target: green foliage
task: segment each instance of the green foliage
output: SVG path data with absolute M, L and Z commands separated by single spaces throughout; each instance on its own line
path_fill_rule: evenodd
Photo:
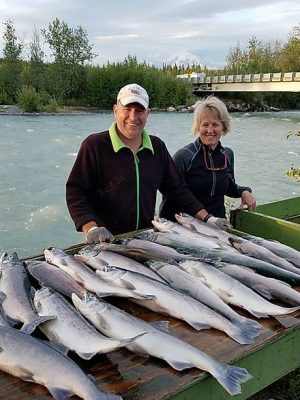
M 144 87 L 150 96 L 150 108 L 158 107 L 163 109 L 171 105 L 186 104 L 187 99 L 190 99 L 192 95 L 191 91 L 191 87 L 184 82 L 178 80 L 173 76 L 145 63 L 138 63 L 135 57 L 129 56 L 121 63 L 108 64 L 102 67 L 89 67 L 87 77 L 87 99 L 89 105 L 106 109 L 111 109 L 116 99 L 117 94 L 120 88 L 126 84 L 134 82 Z
M 6 92 L 2 89 L 2 91 L 0 88 L 0 104 L 1 104 L 5 105 L 10 103 L 9 100 L 9 98 Z
M 279 58 L 279 64 L 282 71 L 283 72 L 295 71 L 299 71 L 300 67 L 300 23 L 298 26 L 294 27 L 292 31 L 290 32 L 288 41 L 284 46 Z
M 300 24 L 294 27 L 289 34 L 288 40 L 283 46 L 278 40 L 274 44 L 264 43 L 255 37 L 250 38 L 247 49 L 245 50 L 241 50 L 239 41 L 235 47 L 229 49 L 226 68 L 227 73 L 232 74 L 258 73 L 277 72 L 283 72 L 300 71 Z
M 295 178 L 300 184 L 300 167 L 294 167 L 293 165 L 286 171 L 285 175 L 291 178 Z M 300 131 L 299 131 L 295 133 L 291 131 L 287 134 L 287 137 L 288 139 L 293 136 L 296 136 L 300 138 Z M 299 388 L 299 394 L 300 392 L 300 386 Z
M 21 55 L 23 48 L 23 44 L 18 41 L 15 30 L 12 20 L 8 20 L 8 21 L 4 23 L 5 28 L 3 36 L 4 44 L 3 55 L 4 53 L 4 60 L 8 61 L 9 62 L 15 62 L 20 60 L 21 59 Z
M 23 87 L 21 91 L 19 93 L 17 99 L 18 104 L 23 111 L 28 112 L 30 113 L 39 111 L 40 99 L 39 94 L 36 92 L 34 88 L 30 87 Z
M 41 33 L 49 46 L 54 57 L 54 63 L 44 63 L 44 53 L 41 46 L 38 32 L 34 29 L 30 49 L 30 61 L 24 61 L 20 58 L 24 45 L 19 41 L 12 20 L 4 23 L 5 28 L 3 36 L 4 50 L 4 58 L 0 60 L 0 102 L 15 104 L 23 86 L 34 88 L 39 97 L 43 91 L 54 102 L 60 105 L 92 106 L 110 110 L 114 103 L 118 90 L 124 85 L 131 82 L 135 82 L 145 87 L 150 96 L 150 107 L 164 109 L 170 106 L 187 105 L 193 104 L 196 100 L 192 93 L 190 86 L 181 80 L 176 80 L 176 75 L 184 73 L 203 72 L 208 76 L 215 75 L 253 73 L 300 71 L 300 25 L 296 26 L 289 35 L 287 42 L 283 44 L 278 41 L 272 44 L 263 42 L 255 37 L 250 38 L 246 49 L 242 49 L 239 43 L 234 47 L 229 49 L 226 68 L 218 70 L 210 70 L 198 64 L 176 66 L 166 65 L 159 69 L 145 62 L 139 63 L 135 56 L 127 56 L 122 63 L 108 63 L 104 66 L 93 66 L 89 64 L 96 55 L 93 51 L 93 46 L 89 43 L 86 30 L 79 26 L 75 28 L 69 27 L 67 23 L 56 18 L 49 24 L 47 29 L 42 29 Z M 300 93 L 279 93 L 239 93 L 238 98 L 246 102 L 267 104 L 276 107 L 296 108 L 300 106 Z M 237 95 L 228 93 L 223 96 L 236 99 Z M 49 101 L 40 103 L 42 107 L 48 105 Z
M 58 103 L 56 99 L 50 99 L 48 103 L 44 105 L 41 106 L 41 111 L 49 113 L 57 113 L 60 109 L 59 103 Z
M 48 29 L 42 29 L 41 31 L 53 54 L 56 63 L 71 65 L 82 65 L 93 60 L 96 55 L 92 52 L 93 46 L 89 42 L 86 30 L 80 26 L 76 28 L 72 28 L 67 25 L 67 23 L 56 18 L 53 22 L 49 24 Z
M 15 29 L 12 21 L 8 19 L 8 21 L 4 23 L 5 29 L 4 28 L 3 38 L 4 46 L 3 53 L 4 55 L 2 67 L 0 73 L 0 78 L 2 90 L 6 92 L 7 96 L 11 103 L 14 103 L 16 100 L 17 94 L 21 87 L 21 55 L 23 48 L 23 44 L 19 42 L 15 32 Z

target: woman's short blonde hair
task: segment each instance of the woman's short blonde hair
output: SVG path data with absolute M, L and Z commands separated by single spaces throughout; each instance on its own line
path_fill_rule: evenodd
M 225 135 L 230 129 L 230 122 L 231 118 L 227 109 L 226 105 L 218 98 L 214 96 L 210 96 L 204 100 L 197 105 L 194 111 L 194 116 L 192 128 L 192 133 L 196 136 L 200 135 L 199 134 L 200 127 L 203 114 L 208 111 L 212 111 L 215 115 L 217 119 L 223 123 L 224 128 L 223 135 Z

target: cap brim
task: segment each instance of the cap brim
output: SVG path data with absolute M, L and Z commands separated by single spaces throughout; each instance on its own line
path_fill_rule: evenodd
M 125 106 L 132 103 L 138 103 L 144 107 L 146 110 L 148 107 L 148 102 L 141 98 L 136 96 L 131 96 L 121 99 L 119 99 L 120 103 L 124 106 Z

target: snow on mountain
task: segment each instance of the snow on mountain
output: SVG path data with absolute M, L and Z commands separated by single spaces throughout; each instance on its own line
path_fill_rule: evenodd
M 185 67 L 189 65 L 190 66 L 194 64 L 200 65 L 201 67 L 205 67 L 204 66 L 201 62 L 200 58 L 187 51 L 183 51 L 177 54 L 170 57 L 164 61 L 164 64 L 174 66 L 180 66 L 184 65 Z

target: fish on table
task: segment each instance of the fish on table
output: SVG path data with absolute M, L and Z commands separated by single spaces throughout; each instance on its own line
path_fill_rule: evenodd
M 141 261 L 145 261 L 152 260 L 166 262 L 175 262 L 186 259 L 196 259 L 196 257 L 190 254 L 179 253 L 176 249 L 170 247 L 146 240 L 135 238 L 128 238 L 120 240 L 121 244 L 125 245 L 129 255 L 134 254 L 135 249 L 137 254 L 142 253 L 141 257 Z
M 196 245 L 200 245 L 204 246 L 208 248 L 220 248 L 222 247 L 216 238 L 212 238 L 211 236 L 205 235 L 187 228 L 178 223 L 176 223 L 166 219 L 157 217 L 152 223 L 157 230 L 162 233 L 167 233 L 173 235 L 172 237 L 175 235 L 182 237 L 182 240 L 190 240 L 190 242 Z
M 163 279 L 157 274 L 145 265 L 130 258 L 112 251 L 105 250 L 105 242 L 102 250 L 100 250 L 101 244 L 96 246 L 87 246 L 82 249 L 76 254 L 75 253 L 75 258 L 83 262 L 94 269 L 102 270 L 106 266 L 111 265 L 115 266 L 132 271 L 138 272 L 163 282 Z
M 97 354 L 107 353 L 124 346 L 137 338 L 130 338 L 121 341 L 108 338 L 99 333 L 62 295 L 47 287 L 45 287 L 35 292 L 34 303 L 36 308 L 40 316 L 56 316 L 50 321 L 45 322 L 39 326 L 40 330 L 44 333 L 49 340 L 63 345 L 67 349 L 75 352 L 84 359 L 90 359 Z
M 31 285 L 29 277 L 23 265 L 16 252 L 9 254 L 4 252 L 0 258 L 0 289 L 2 301 L 1 307 L 6 319 L 10 325 L 15 326 L 20 323 L 22 323 L 21 331 L 30 334 L 35 330 L 38 325 L 46 321 L 52 317 L 40 317 L 37 313 L 32 303 L 31 296 L 30 298 Z
M 273 299 L 278 299 L 293 305 L 300 305 L 300 293 L 294 289 L 287 283 L 277 279 L 263 276 L 253 270 L 243 266 L 226 263 L 220 263 L 216 265 L 220 271 L 224 272 L 245 285 L 251 288 L 264 297 L 270 300 Z
M 97 270 L 96 273 L 109 282 L 113 282 L 117 285 L 124 286 L 128 284 L 134 284 L 137 290 L 141 293 L 151 295 L 152 299 L 145 300 L 133 299 L 130 300 L 151 310 L 162 314 L 167 315 L 183 320 L 197 330 L 213 328 L 223 331 L 234 340 L 241 344 L 249 344 L 254 342 L 253 332 L 247 329 L 243 329 L 212 309 L 211 309 L 190 296 L 176 290 L 168 285 L 138 273 L 108 266 L 104 271 Z
M 142 295 L 135 291 L 135 285 L 128 285 L 124 287 L 117 286 L 104 280 L 99 276 L 85 264 L 79 260 L 77 260 L 74 256 L 67 253 L 63 250 L 52 246 L 52 248 L 44 250 L 44 253 L 46 261 L 59 267 L 74 279 L 86 289 L 96 294 L 101 297 L 109 296 L 128 297 L 132 297 L 140 299 L 146 299 L 152 296 Z
M 229 394 L 234 395 L 241 393 L 241 383 L 249 380 L 251 376 L 246 369 L 222 363 L 191 345 L 176 337 L 168 333 L 165 322 L 160 322 L 148 323 L 121 310 L 116 307 L 101 300 L 95 296 L 90 294 L 82 300 L 74 294 L 72 297 L 75 307 L 104 334 L 110 337 L 121 340 L 127 335 L 134 336 L 146 332 L 147 333 L 125 347 L 129 350 L 140 355 L 149 355 L 164 360 L 173 368 L 179 371 L 195 367 L 208 372 L 218 381 Z
M 241 252 L 241 253 L 254 258 L 268 262 L 277 266 L 281 268 L 300 275 L 300 269 L 282 257 L 275 254 L 270 250 L 260 245 L 248 240 L 241 238 L 235 237 L 231 237 L 228 239 L 232 246 Z
M 290 262 L 296 266 L 300 268 L 300 251 L 297 250 L 289 246 L 278 241 L 265 239 L 257 236 L 255 236 L 232 229 L 228 232 L 233 232 L 235 235 L 243 237 L 243 238 L 259 245 L 271 251 L 278 256 Z
M 203 248 L 189 249 L 199 260 L 210 263 L 223 262 L 244 266 L 254 270 L 262 275 L 279 279 L 288 283 L 298 285 L 300 284 L 300 278 L 299 274 L 287 270 L 265 261 L 261 260 L 239 253 L 232 253 L 218 249 L 209 249 L 202 247 Z
M 70 397 L 76 395 L 85 400 L 122 400 L 121 396 L 115 395 L 100 391 L 86 374 L 82 371 L 80 367 L 76 364 L 63 353 L 47 343 L 13 328 L 5 327 L 0 326 L 0 370 L 20 378 L 25 381 L 32 382 L 45 386 L 51 394 L 55 400 L 62 400 Z
M 226 302 L 244 309 L 259 318 L 273 316 L 290 314 L 300 309 L 300 306 L 294 307 L 285 307 L 279 306 L 268 301 L 255 292 L 251 289 L 212 265 L 199 261 L 192 261 L 188 260 L 179 262 L 180 268 L 189 273 L 196 278 L 200 279 L 202 282 L 210 288 Z
M 236 312 L 226 303 L 212 290 L 205 285 L 200 279 L 196 279 L 192 275 L 175 265 L 154 261 L 153 261 L 149 263 L 150 267 L 163 277 L 172 287 L 185 293 L 191 296 L 202 303 L 223 315 L 235 324 L 239 325 L 243 329 L 248 330 L 248 333 L 253 332 L 253 338 L 259 335 L 259 330 L 263 327 L 256 321 L 245 317 Z
M 50 287 L 56 290 L 60 293 L 70 298 L 72 293 L 76 293 L 79 297 L 83 297 L 87 290 L 77 282 L 61 269 L 52 264 L 47 263 L 46 261 L 32 260 L 26 260 L 25 265 L 30 275 L 38 281 L 41 286 L 45 286 Z

